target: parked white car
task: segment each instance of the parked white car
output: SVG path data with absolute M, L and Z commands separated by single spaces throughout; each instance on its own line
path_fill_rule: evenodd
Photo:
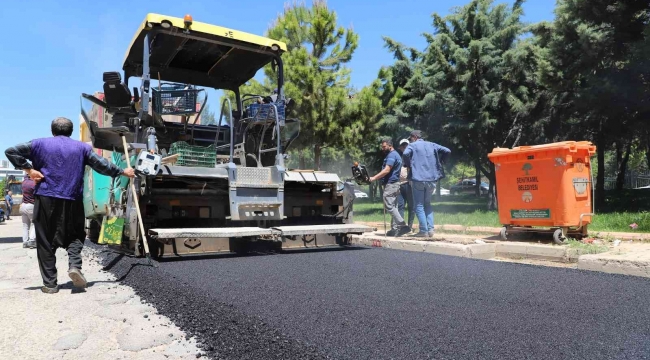
M 442 196 L 446 196 L 450 195 L 450 190 L 443 188 L 441 188 L 440 191 L 440 195 Z
M 368 194 L 364 192 L 357 189 L 354 190 L 355 194 L 355 198 L 368 198 Z

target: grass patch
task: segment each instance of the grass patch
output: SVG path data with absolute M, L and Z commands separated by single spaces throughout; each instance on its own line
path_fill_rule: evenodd
M 642 190 L 625 190 L 620 192 L 611 191 L 607 192 L 607 206 L 597 212 L 589 226 L 589 231 L 616 232 L 633 232 L 646 233 L 650 232 L 650 191 Z M 433 202 L 434 218 L 434 224 L 441 224 L 471 226 L 501 227 L 497 211 L 486 211 L 486 199 L 468 195 L 466 196 L 445 196 Z M 371 222 L 383 222 L 383 206 L 381 202 L 373 203 L 364 199 L 360 199 L 354 202 L 354 217 L 356 221 Z M 628 226 L 635 222 L 639 227 L 634 231 Z M 390 215 L 386 213 L 386 221 L 390 222 Z
M 606 252 L 610 250 L 606 245 L 596 244 L 587 244 L 576 240 L 571 238 L 566 241 L 569 248 L 577 250 L 581 254 L 596 254 Z

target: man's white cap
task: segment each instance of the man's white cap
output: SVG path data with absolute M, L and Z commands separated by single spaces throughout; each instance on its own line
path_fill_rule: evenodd
M 402 146 L 400 145 L 404 144 L 408 145 L 409 143 L 410 142 L 406 139 L 401 139 L 399 145 Z

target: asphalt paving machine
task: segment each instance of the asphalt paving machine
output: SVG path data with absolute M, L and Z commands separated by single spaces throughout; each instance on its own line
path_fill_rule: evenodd
M 138 176 L 133 180 L 123 177 L 112 179 L 86 168 L 84 199 L 89 239 L 138 256 L 144 255 L 145 241 L 153 257 L 179 256 L 220 252 L 245 252 L 255 245 L 276 249 L 348 245 L 352 235 L 374 230 L 353 222 L 354 184 L 340 179 L 337 174 L 310 170 L 290 170 L 285 167 L 288 149 L 299 134 L 300 120 L 291 117 L 292 101 L 284 96 L 282 53 L 287 50 L 286 44 L 272 39 L 195 21 L 188 15 L 182 18 L 149 13 L 138 28 L 124 59 L 121 72 L 104 72 L 103 97 L 82 93 L 81 106 L 82 134 L 98 152 L 122 168 L 131 163 Z M 240 88 L 268 63 L 275 70 L 278 85 L 273 94 L 240 94 Z M 207 102 L 208 88 L 232 92 L 235 102 L 223 98 L 217 124 L 200 124 L 201 115 Z M 129 82 L 139 78 L 139 87 L 129 88 Z M 129 191 L 130 180 L 137 190 Z

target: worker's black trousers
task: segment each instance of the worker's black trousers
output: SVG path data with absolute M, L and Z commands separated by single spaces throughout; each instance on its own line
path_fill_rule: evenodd
M 35 199 L 34 212 L 34 220 L 37 248 L 37 256 L 42 277 L 45 286 L 53 287 L 57 285 L 56 249 L 63 248 L 67 250 L 69 261 L 69 268 L 76 268 L 81 270 L 82 264 L 81 253 L 85 237 L 84 222 L 84 211 L 83 202 L 36 195 Z

